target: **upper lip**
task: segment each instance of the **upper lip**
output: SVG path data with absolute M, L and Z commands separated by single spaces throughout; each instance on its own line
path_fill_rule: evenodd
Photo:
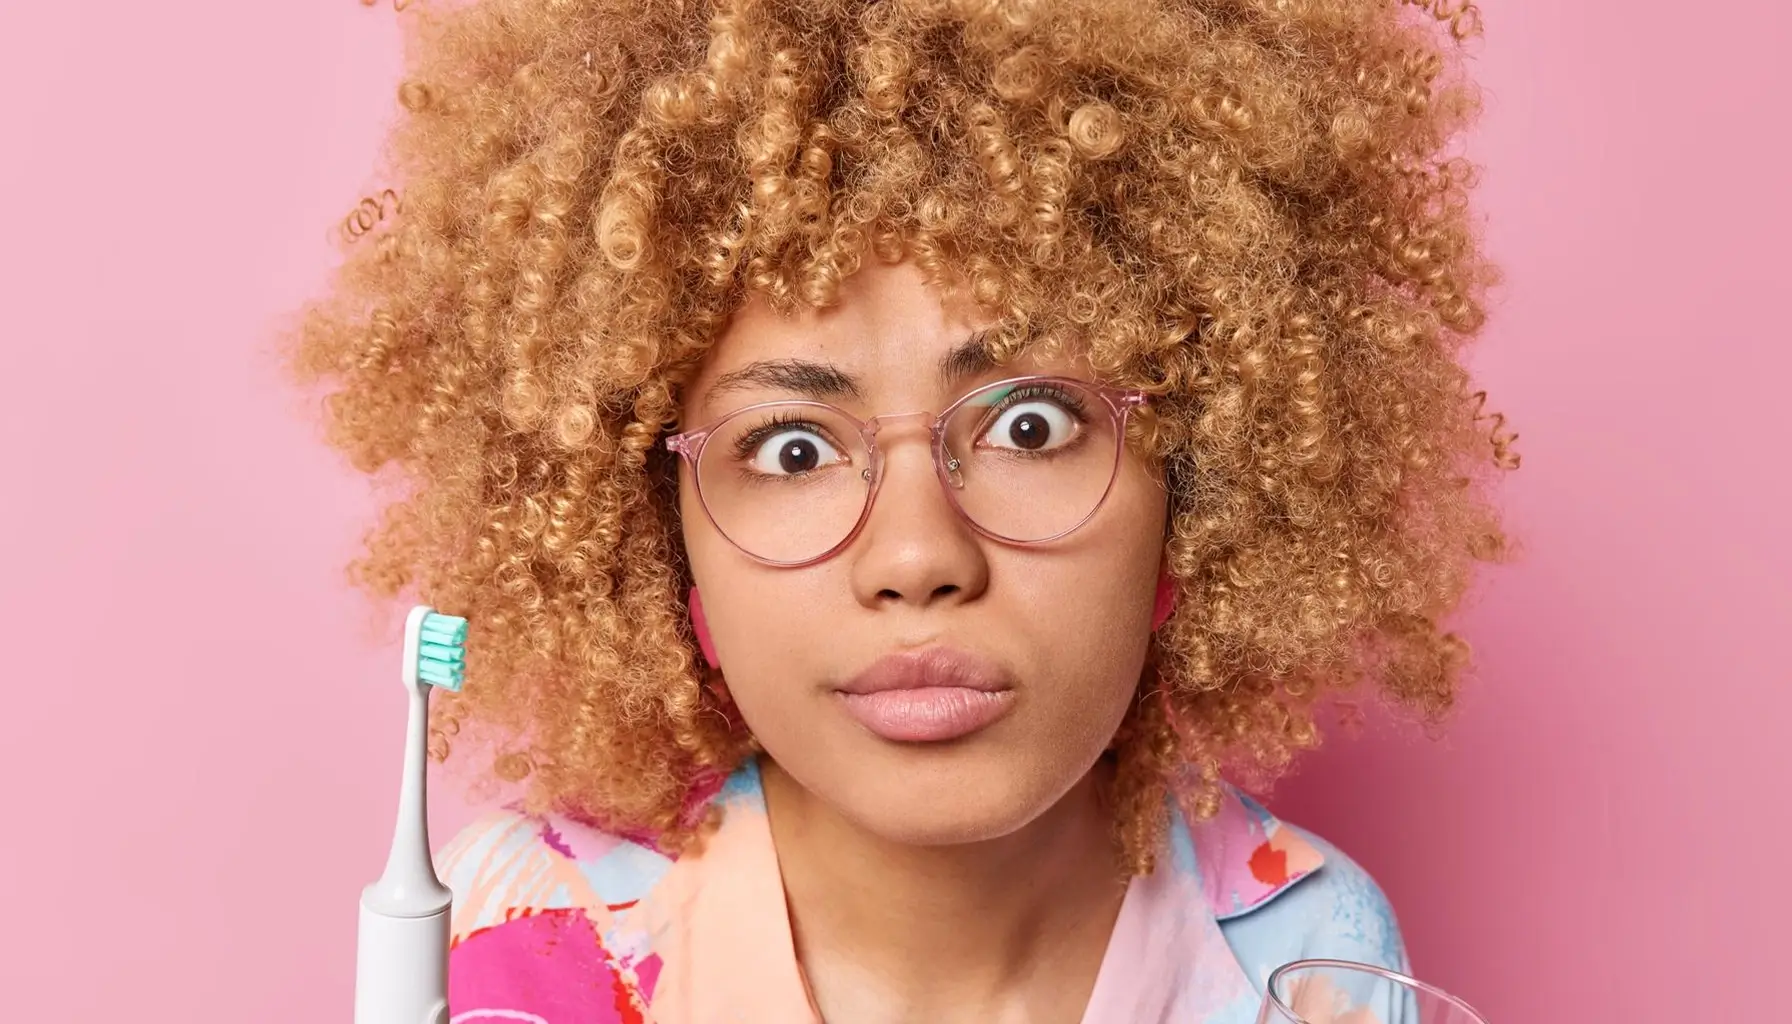
M 943 647 L 931 648 L 885 655 L 837 688 L 840 693 L 863 695 L 899 690 L 939 687 L 953 687 L 992 692 L 1010 689 L 1012 685 L 1007 675 L 990 660 L 966 651 Z

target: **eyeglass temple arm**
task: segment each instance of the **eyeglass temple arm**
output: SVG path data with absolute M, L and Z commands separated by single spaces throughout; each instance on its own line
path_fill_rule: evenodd
M 666 437 L 663 442 L 667 450 L 693 460 L 708 435 L 709 430 L 680 433 Z

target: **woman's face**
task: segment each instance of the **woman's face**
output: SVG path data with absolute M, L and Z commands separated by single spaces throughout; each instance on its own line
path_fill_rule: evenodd
M 1166 514 L 1166 494 L 1136 454 L 1123 452 L 1111 492 L 1092 519 L 1064 539 L 1033 547 L 1007 544 L 980 535 L 956 514 L 932 462 L 925 417 L 891 423 L 877 438 L 885 459 L 882 483 L 862 531 L 833 557 L 799 568 L 765 566 L 733 546 L 704 513 L 688 461 L 682 469 L 680 503 L 687 551 L 726 684 L 747 725 L 783 772 L 846 819 L 888 840 L 915 844 L 965 843 L 1007 835 L 1041 815 L 1082 778 L 1108 746 L 1132 698 L 1147 652 Z M 871 263 L 847 282 L 833 308 L 788 320 L 753 302 L 735 317 L 684 396 L 683 423 L 698 428 L 751 404 L 795 400 L 824 400 L 859 418 L 923 410 L 936 414 L 977 385 L 1037 372 L 1089 379 L 1077 366 L 1020 360 L 1001 367 L 982 365 L 967 342 L 983 323 L 970 308 L 947 308 L 913 266 Z M 805 486 L 775 476 L 810 466 L 847 438 L 813 438 L 795 423 L 771 427 L 765 444 L 742 452 L 739 441 L 706 458 L 731 458 L 753 490 Z M 1021 431 L 1064 428 L 1049 415 L 1021 426 Z

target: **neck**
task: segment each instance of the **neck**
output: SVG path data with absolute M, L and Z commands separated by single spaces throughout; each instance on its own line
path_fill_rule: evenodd
M 833 1021 L 1057 1019 L 1067 1004 L 1077 1009 L 1065 1019 L 1079 1020 L 1126 890 L 1116 864 L 1111 813 L 1100 804 L 1093 770 L 1047 812 L 1015 833 L 991 840 L 947 846 L 915 846 L 892 842 L 859 829 L 816 799 L 767 759 L 762 775 L 799 958 L 824 1017 Z

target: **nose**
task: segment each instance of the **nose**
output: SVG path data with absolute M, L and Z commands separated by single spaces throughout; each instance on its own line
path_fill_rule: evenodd
M 957 514 L 941 487 L 925 431 L 903 432 L 900 439 L 880 435 L 883 463 L 878 492 L 863 531 L 846 555 L 852 559 L 851 576 L 856 599 L 868 608 L 903 607 L 924 608 L 971 601 L 982 595 L 988 586 L 989 568 L 980 536 Z

